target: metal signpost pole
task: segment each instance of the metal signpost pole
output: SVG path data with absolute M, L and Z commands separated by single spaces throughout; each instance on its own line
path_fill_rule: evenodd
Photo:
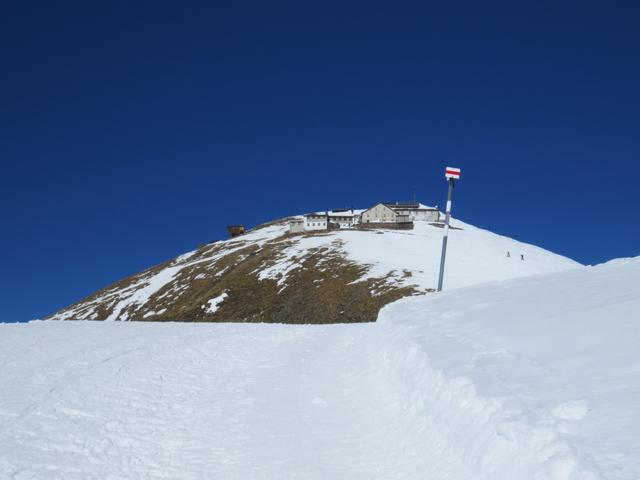
M 437 291 L 439 292 L 442 290 L 444 273 L 445 262 L 449 228 L 452 200 L 452 195 L 455 184 L 455 180 L 460 177 L 460 169 L 447 167 L 445 175 L 449 182 L 447 202 L 446 205 L 446 212 L 441 257 L 439 276 Z

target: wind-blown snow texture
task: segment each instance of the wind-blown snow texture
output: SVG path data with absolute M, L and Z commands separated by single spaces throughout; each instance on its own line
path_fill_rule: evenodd
M 382 310 L 378 323 L 339 325 L 207 324 L 91 322 L 40 322 L 0 325 L 0 478 L 18 479 L 161 478 L 210 479 L 396 479 L 489 480 L 540 479 L 563 480 L 640 478 L 640 331 L 638 327 L 640 259 L 628 259 L 594 267 L 586 267 L 400 300 Z

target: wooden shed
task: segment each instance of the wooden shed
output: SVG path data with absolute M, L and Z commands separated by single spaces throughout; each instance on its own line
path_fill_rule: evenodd
M 245 233 L 245 229 L 244 225 L 228 225 L 227 228 L 228 233 L 231 238 L 236 237 Z

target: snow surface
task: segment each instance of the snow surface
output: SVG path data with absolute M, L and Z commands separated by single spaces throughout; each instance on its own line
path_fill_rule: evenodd
M 638 327 L 640 262 L 637 258 L 404 299 L 383 308 L 378 323 L 334 325 L 212 324 L 101 322 L 38 322 L 0 325 L 0 479 L 332 479 L 539 480 L 640 479 L 640 331 Z
M 181 266 L 170 266 L 147 279 L 143 287 L 133 290 L 132 294 L 126 297 L 117 303 L 113 311 L 106 320 L 116 320 L 123 309 L 133 304 L 142 305 L 147 302 L 151 295 L 158 291 L 167 284 L 173 280 L 175 276 L 183 267 Z M 127 319 L 125 314 L 125 318 L 121 318 L 123 321 Z M 137 286 L 144 282 L 140 282 Z
M 271 266 L 261 269 L 258 273 L 258 280 L 271 279 L 276 279 L 279 287 L 286 283 L 286 278 L 291 271 L 301 266 L 300 258 L 308 254 L 311 249 L 326 248 L 330 249 L 337 244 L 334 236 L 321 235 L 319 236 L 309 236 L 299 237 L 295 239 L 292 245 L 284 249 L 278 257 L 277 261 Z
M 640 258 L 613 261 L 607 264 L 489 285 L 476 286 L 421 298 L 409 298 L 387 306 L 380 314 L 381 323 L 401 328 L 428 360 L 425 367 L 452 382 L 464 384 L 464 394 L 458 397 L 460 408 L 453 418 L 440 417 L 436 419 L 446 431 L 453 431 L 452 442 L 476 455 L 482 451 L 483 462 L 500 466 L 503 460 L 495 456 L 505 441 L 518 444 L 523 450 L 513 453 L 514 462 L 541 465 L 536 469 L 510 478 L 581 478 L 636 479 L 640 478 L 640 342 Z M 452 428 L 452 422 L 465 422 L 463 418 L 478 419 L 474 412 L 482 412 L 479 429 L 483 433 L 470 442 Z
M 207 301 L 206 305 L 202 305 L 206 312 L 211 313 L 215 313 L 224 300 L 229 296 L 225 290 L 224 292 L 217 296 Z
M 285 285 L 288 273 L 301 266 L 299 260 L 308 250 L 314 248 L 325 248 L 343 253 L 348 260 L 369 266 L 369 270 L 360 280 L 376 277 L 380 278 L 391 275 L 395 283 L 401 286 L 414 285 L 423 290 L 433 289 L 437 286 L 443 230 L 427 222 L 415 221 L 413 230 L 338 230 L 317 236 L 297 236 L 292 245 L 283 252 L 277 264 L 260 272 L 259 278 L 277 278 L 280 286 Z M 452 219 L 452 224 L 456 229 L 450 230 L 446 265 L 445 288 L 457 288 L 487 282 L 509 279 L 579 267 L 579 263 L 536 246 L 520 242 Z M 410 271 L 410 276 L 402 274 Z

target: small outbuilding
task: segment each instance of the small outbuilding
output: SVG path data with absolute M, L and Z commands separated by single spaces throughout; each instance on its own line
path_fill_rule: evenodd
M 289 233 L 301 233 L 305 231 L 305 222 L 304 218 L 293 218 L 289 223 Z
M 228 233 L 231 238 L 236 237 L 245 233 L 245 229 L 244 225 L 228 225 L 227 228 Z

